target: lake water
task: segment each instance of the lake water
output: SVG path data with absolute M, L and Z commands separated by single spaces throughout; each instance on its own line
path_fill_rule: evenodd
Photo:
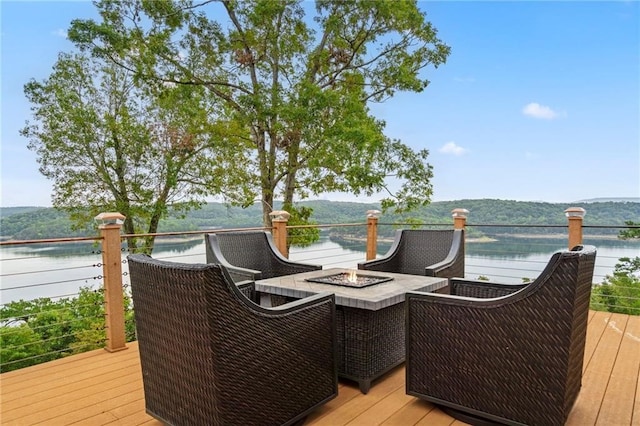
M 102 261 L 99 248 L 86 243 L 41 246 L 8 246 L 0 248 L 0 300 L 2 304 L 21 299 L 29 300 L 39 297 L 73 297 L 81 286 L 98 289 L 102 286 Z M 487 242 L 466 242 L 466 277 L 474 279 L 484 276 L 495 282 L 518 283 L 524 278 L 534 279 L 545 266 L 553 252 L 567 247 L 566 239 L 499 237 L 499 241 Z M 290 260 L 321 265 L 326 269 L 332 267 L 355 268 L 358 263 L 365 260 L 365 242 L 339 244 L 323 236 L 320 241 L 306 248 L 291 248 Z M 585 244 L 595 245 L 598 250 L 594 282 L 601 283 L 606 274 L 611 274 L 619 258 L 640 256 L 640 241 L 605 240 L 585 238 Z M 157 258 L 178 262 L 194 263 L 205 262 L 205 248 L 202 238 L 189 241 L 158 243 L 153 255 Z M 390 242 L 378 244 L 378 255 L 383 254 L 390 248 Z M 128 284 L 127 267 L 123 263 L 124 283 Z

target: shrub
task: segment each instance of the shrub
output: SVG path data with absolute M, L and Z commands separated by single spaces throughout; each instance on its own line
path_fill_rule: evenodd
M 592 291 L 591 302 L 591 308 L 597 310 L 634 315 L 640 315 L 640 257 L 630 258 L 620 258 L 614 269 L 613 275 L 607 275 L 602 284 L 595 286 Z

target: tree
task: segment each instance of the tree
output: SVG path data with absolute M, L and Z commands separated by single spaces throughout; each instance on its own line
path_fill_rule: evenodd
M 250 143 L 247 168 L 254 177 L 246 181 L 244 192 L 231 194 L 240 198 L 226 197 L 233 203 L 246 206 L 258 198 L 262 201 L 264 224 L 270 225 L 269 213 L 275 197 L 282 197 L 285 207 L 312 194 L 334 191 L 371 195 L 385 191 L 382 207 L 404 211 L 430 202 L 432 169 L 427 162 L 428 150 L 415 151 L 398 140 L 392 140 L 383 134 L 385 123 L 372 115 L 369 106 L 374 102 L 383 102 L 399 91 L 421 92 L 429 83 L 423 71 L 429 64 L 436 67 L 445 62 L 450 49 L 436 37 L 436 31 L 418 8 L 415 0 L 316 1 L 313 19 L 305 15 L 313 12 L 310 3 L 289 0 L 213 1 L 128 0 L 116 1 L 105 0 L 96 3 L 103 21 L 75 20 L 69 32 L 70 38 L 80 47 L 116 63 L 142 80 L 153 80 L 180 86 L 206 88 L 215 118 L 228 124 L 226 136 Z M 389 176 L 398 182 L 399 190 L 393 190 L 389 184 Z
M 181 85 L 177 87 L 135 81 L 133 73 L 110 62 L 80 54 L 61 53 L 49 78 L 40 82 L 32 80 L 25 85 L 25 93 L 32 106 L 33 121 L 22 130 L 22 134 L 30 139 L 29 148 L 37 152 L 41 173 L 54 182 L 53 206 L 70 212 L 77 226 L 89 223 L 101 211 L 118 211 L 126 216 L 123 230 L 126 234 L 157 233 L 159 221 L 171 211 L 184 212 L 203 203 L 207 195 L 233 190 L 235 180 L 242 180 L 245 172 L 242 144 L 224 135 L 229 132 L 220 130 L 220 124 L 209 120 L 211 113 L 202 87 Z M 150 253 L 153 247 L 153 237 L 147 237 L 142 250 Z M 129 249 L 136 250 L 136 241 L 129 237 Z

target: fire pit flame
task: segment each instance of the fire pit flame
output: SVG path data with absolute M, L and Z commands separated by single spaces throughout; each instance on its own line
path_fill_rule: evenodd
M 356 288 L 361 288 L 393 280 L 393 277 L 383 276 L 376 276 L 359 274 L 354 270 L 350 270 L 342 272 L 324 276 L 309 278 L 305 278 L 305 281 L 334 285 L 338 285 Z

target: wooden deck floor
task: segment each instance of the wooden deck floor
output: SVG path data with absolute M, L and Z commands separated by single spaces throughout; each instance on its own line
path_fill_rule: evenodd
M 140 365 L 136 343 L 131 343 L 128 350 L 114 353 L 98 350 L 11 372 L 0 375 L 1 425 L 68 425 L 72 424 L 91 425 L 116 424 L 122 425 L 161 424 L 145 413 Z M 598 425 L 608 426 L 627 425 L 640 426 L 640 317 L 596 312 L 590 312 L 582 390 L 567 423 L 573 426 Z M 442 425 L 461 424 L 427 403 L 406 395 L 404 387 L 404 367 L 400 367 L 374 383 L 368 395 L 360 394 L 356 385 L 345 382 L 340 384 L 339 396 L 311 415 L 304 425 Z

